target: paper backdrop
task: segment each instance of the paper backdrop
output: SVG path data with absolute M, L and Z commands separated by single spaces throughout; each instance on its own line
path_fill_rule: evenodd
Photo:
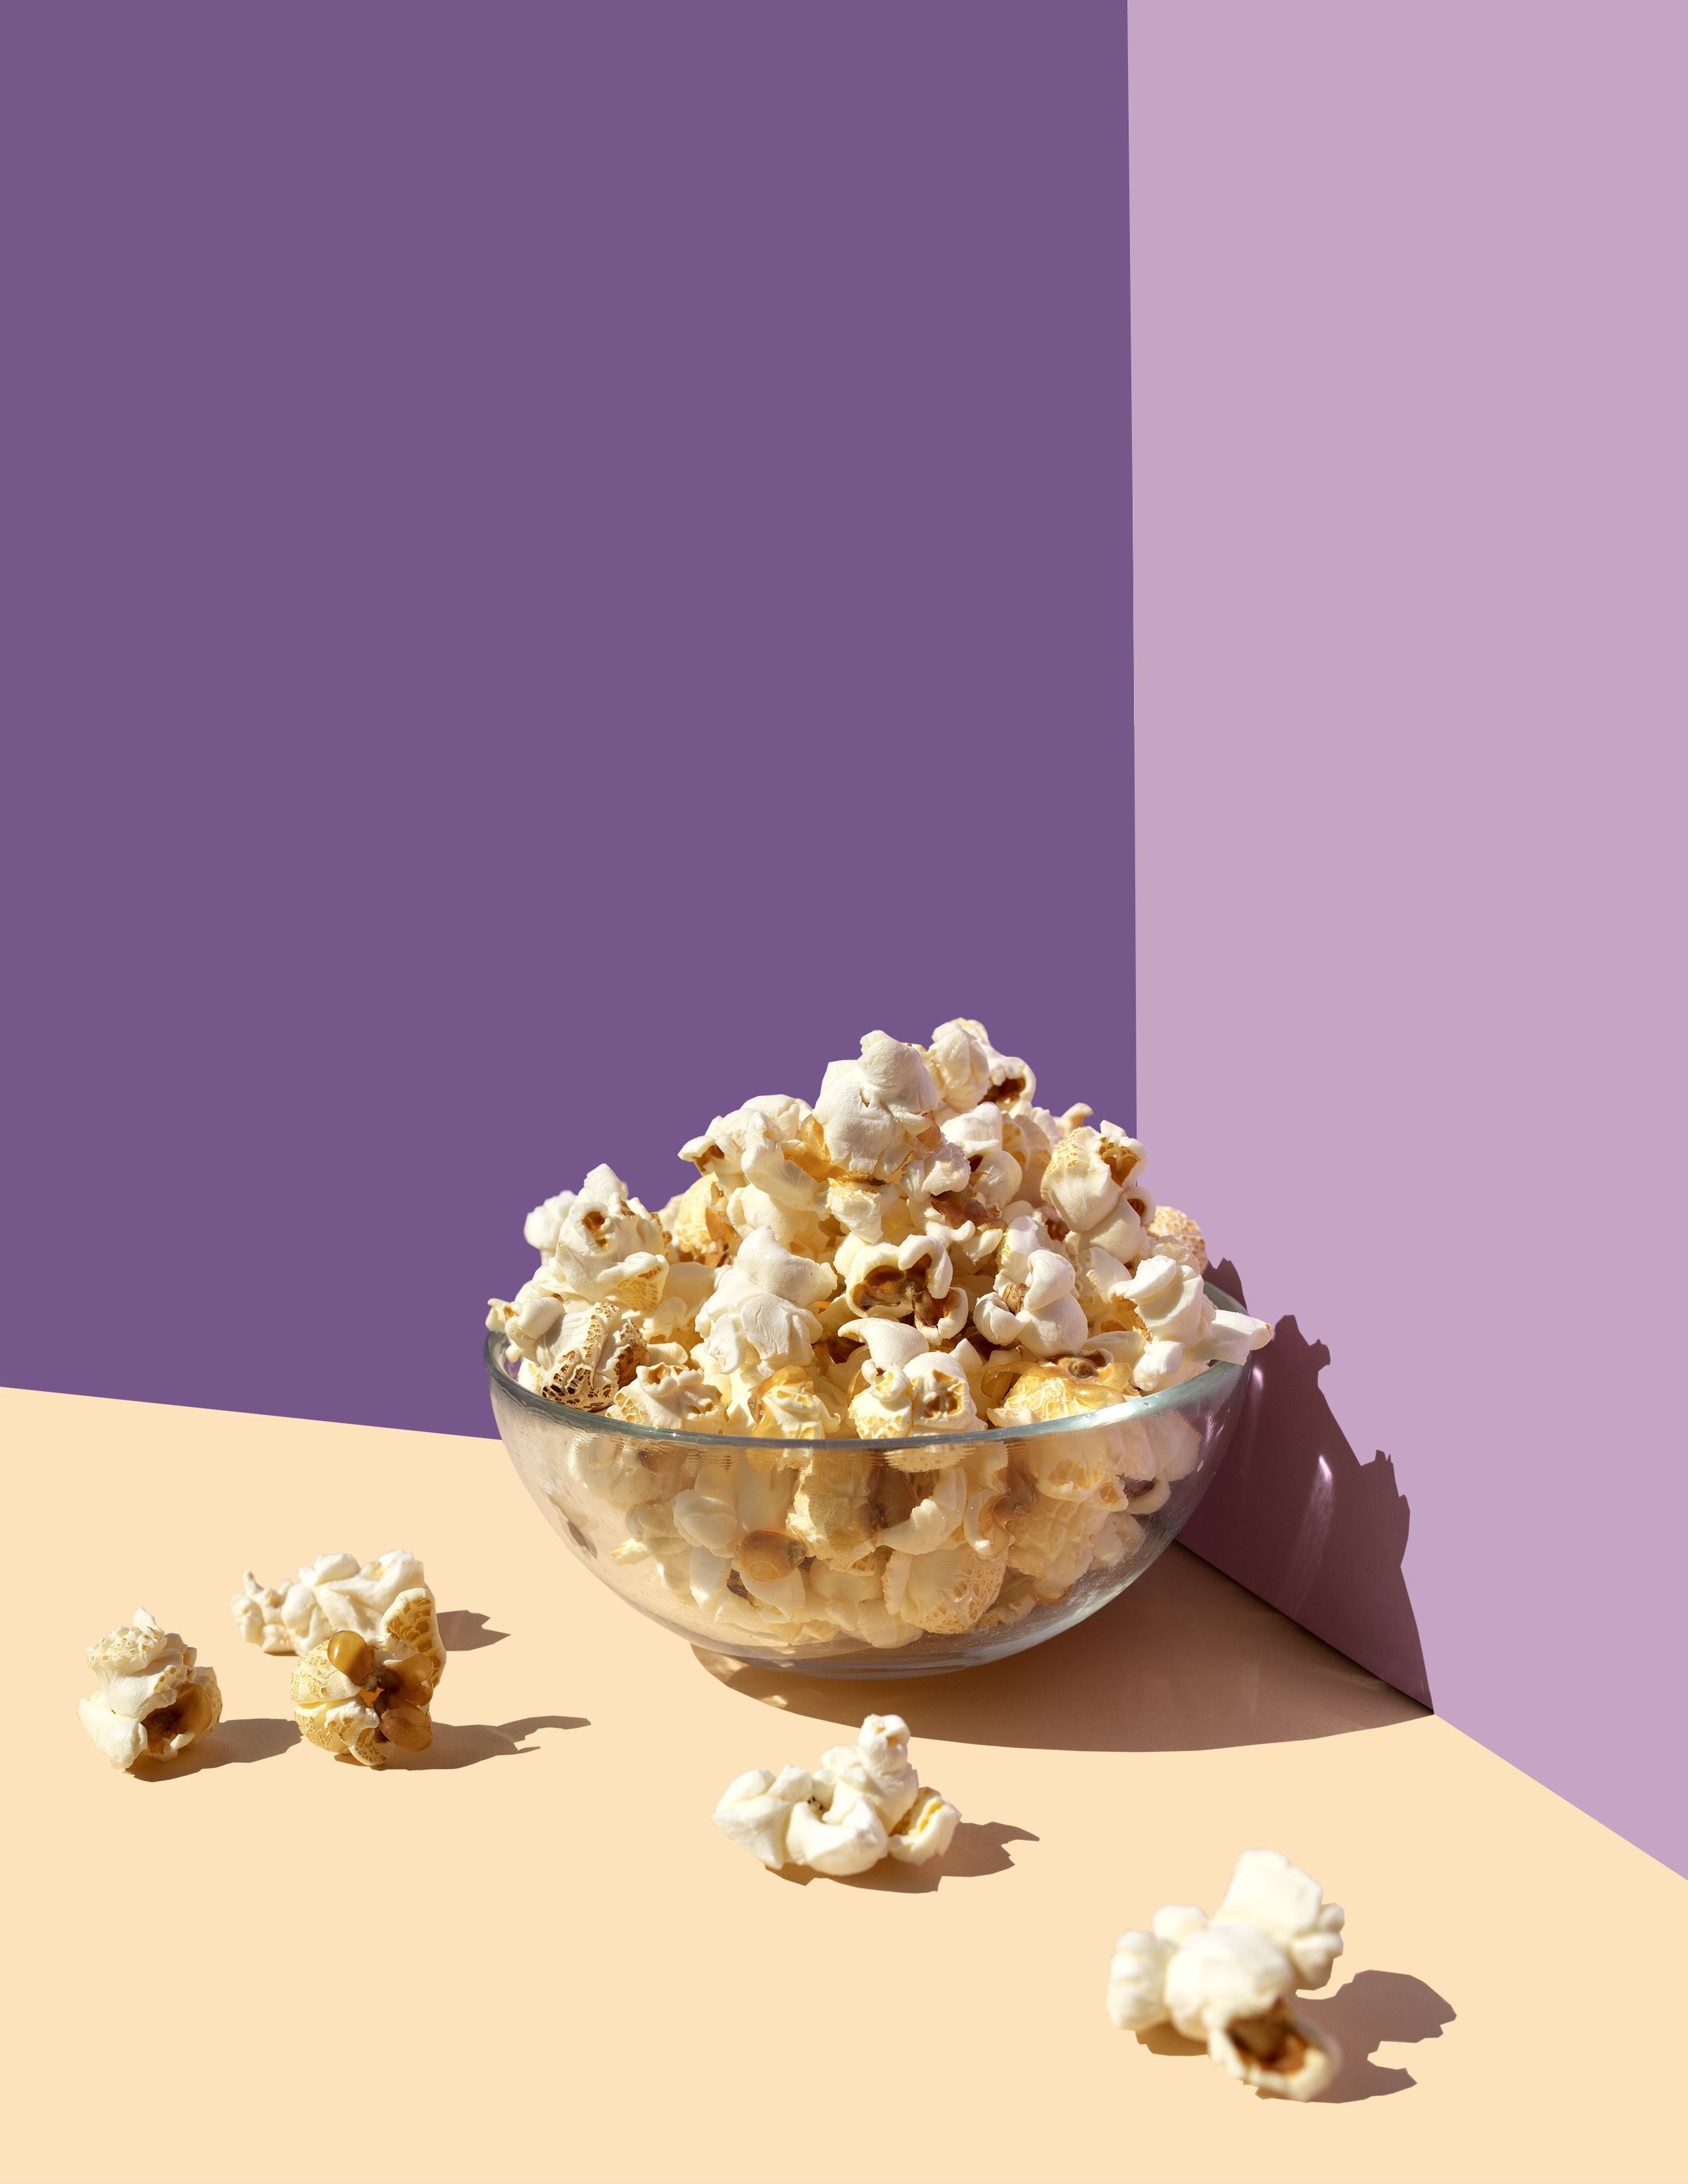
M 1134 1095 L 1126 45 L 1117 7 L 1044 16 L 1016 5 L 440 8 L 22 12 L 0 78 L 0 154 L 23 219 L 8 299 L 8 709 L 16 757 L 4 823 L 14 1054 L 1 1373 L 21 1384 L 481 1433 L 492 1429 L 480 1358 L 486 1299 L 526 1278 L 525 1211 L 606 1158 L 654 1205 L 686 1180 L 675 1149 L 747 1095 L 816 1092 L 824 1066 L 875 1027 L 921 1039 L 945 1016 L 973 1013 L 1041 1068 L 1057 1107 L 1082 1096 L 1126 1123 Z

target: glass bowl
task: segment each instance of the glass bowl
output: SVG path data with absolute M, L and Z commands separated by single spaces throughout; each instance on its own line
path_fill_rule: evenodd
M 489 1334 L 484 1352 L 497 1427 L 519 1476 L 551 1526 L 602 1583 L 688 1642 L 748 1663 L 846 1677 L 924 1675 L 999 1659 L 1044 1641 L 1098 1611 L 1146 1569 L 1192 1513 L 1221 1462 L 1250 1377 L 1245 1366 L 1216 1362 L 1180 1386 L 1083 1415 L 954 1437 L 818 1441 L 677 1432 L 581 1412 L 525 1390 L 504 1370 L 503 1337 Z M 1241 1309 L 1211 1283 L 1206 1294 L 1223 1310 Z M 872 1544 L 886 1527 L 897 1547 Z

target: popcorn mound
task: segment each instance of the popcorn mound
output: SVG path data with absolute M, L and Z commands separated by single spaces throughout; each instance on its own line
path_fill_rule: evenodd
M 567 1485 L 622 1518 L 617 1562 L 653 1561 L 665 1585 L 703 1621 L 794 1645 L 848 1639 L 883 1648 L 1014 1621 L 1133 1552 L 1140 1525 L 1200 1454 L 1195 1429 L 1175 1413 L 1115 1423 L 1090 1433 L 1015 1440 L 1012 1428 L 1101 1411 L 1186 1382 L 1216 1362 L 1238 1362 L 1271 1338 L 1266 1323 L 1215 1307 L 1203 1289 L 1206 1251 L 1196 1223 L 1146 1190 L 1142 1145 L 1079 1105 L 1058 1117 L 1035 1103 L 1036 1078 L 1023 1060 L 998 1053 L 977 1021 L 953 1019 L 923 1048 L 870 1032 L 856 1060 L 830 1064 L 814 1106 L 783 1095 L 755 1098 L 681 1148 L 699 1179 L 653 1215 L 605 1165 L 530 1212 L 523 1230 L 541 1265 L 510 1301 L 492 1300 L 487 1319 L 521 1386 L 564 1406 L 642 1425 L 768 1440 L 767 1452 L 725 1447 L 717 1454 L 583 1432 L 572 1439 Z M 808 1454 L 780 1443 L 853 1443 Z

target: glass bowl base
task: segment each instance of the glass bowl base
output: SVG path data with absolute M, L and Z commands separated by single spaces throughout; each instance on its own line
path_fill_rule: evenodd
M 1153 1560 L 1194 1508 L 1222 1459 L 1251 1376 L 1238 1364 L 1215 1363 L 1173 1388 L 1087 1412 L 1003 1429 L 881 1441 L 811 1441 L 681 1433 L 573 1410 L 523 1389 L 505 1373 L 501 1338 L 489 1334 L 485 1354 L 499 1432 L 529 1495 L 576 1558 L 630 1605 L 709 1659 L 783 1674 L 869 1685 L 911 1680 L 1011 1658 L 1073 1626 L 1118 1596 Z M 906 1505 L 951 1522 L 953 1536 L 914 1540 Z M 962 1535 L 955 1482 L 980 1500 L 982 1540 Z M 996 1567 L 994 1587 L 976 1562 L 957 1551 L 967 1544 Z M 705 1519 L 720 1545 L 699 1544 L 693 1529 Z M 736 1558 L 753 1545 L 760 1565 L 741 1572 Z M 880 1506 L 886 1482 L 901 1495 Z M 1232 1302 L 1209 1284 L 1215 1306 Z

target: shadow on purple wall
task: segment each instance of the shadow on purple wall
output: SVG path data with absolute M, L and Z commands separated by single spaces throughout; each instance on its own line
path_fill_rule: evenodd
M 1420 1638 L 1402 1568 L 1409 1528 L 1409 1505 L 1396 1486 L 1392 1460 L 1380 1451 L 1369 1463 L 1360 1462 L 1319 1387 L 1319 1376 L 1331 1359 L 1327 1346 L 1304 1338 L 1293 1316 L 1279 1320 L 1273 1342 L 1256 1357 L 1245 1408 L 1222 1469 L 1180 1535 L 1186 1546 L 1352 1659 L 1423 1704 L 1432 1704 Z M 1227 1262 L 1212 1270 L 1212 1280 L 1240 1300 L 1244 1294 L 1234 1268 Z

